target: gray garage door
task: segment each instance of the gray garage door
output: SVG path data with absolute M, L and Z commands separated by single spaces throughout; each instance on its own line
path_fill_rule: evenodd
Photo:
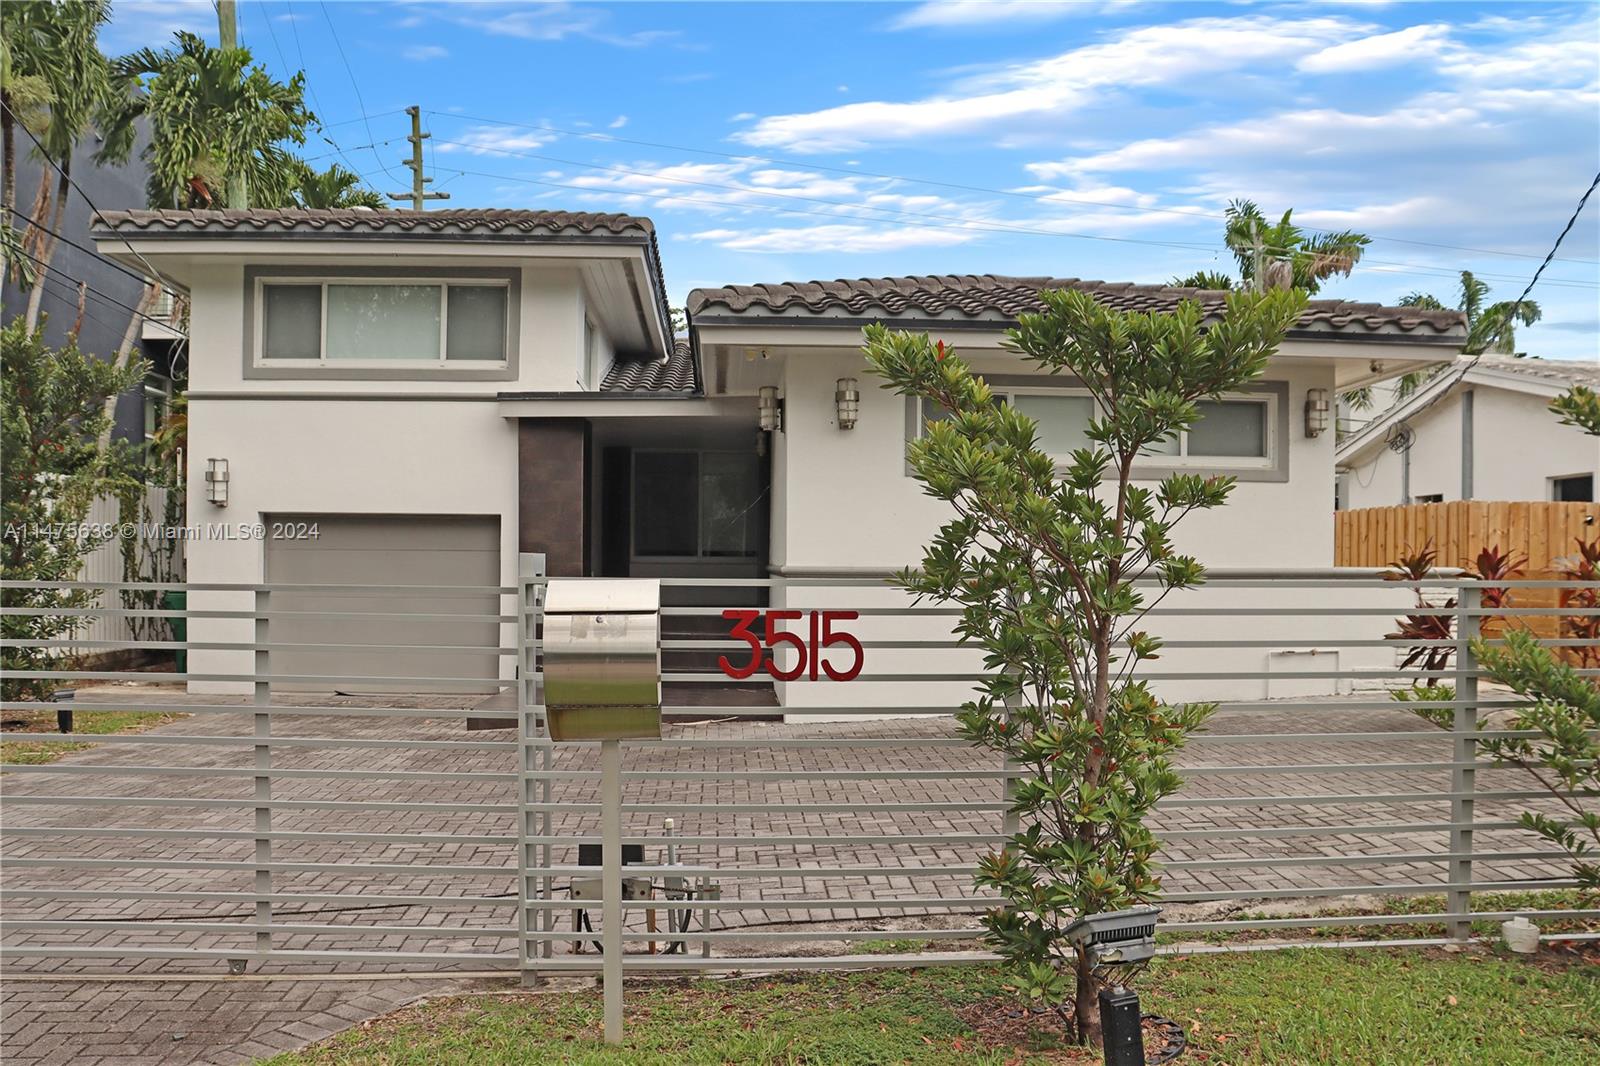
M 269 534 L 276 523 L 314 525 L 316 537 L 268 539 L 266 550 L 266 579 L 271 584 L 336 584 L 381 586 L 358 592 L 274 592 L 272 612 L 327 611 L 347 614 L 492 615 L 500 612 L 499 598 L 492 593 L 405 592 L 405 586 L 496 587 L 500 582 L 498 517 L 462 516 L 280 514 L 267 517 Z M 273 619 L 270 643 L 308 644 L 318 647 L 272 652 L 273 675 L 360 676 L 393 680 L 361 682 L 341 681 L 280 686 L 293 689 L 352 692 L 465 692 L 465 687 L 433 685 L 407 678 L 485 679 L 484 685 L 471 691 L 495 692 L 499 625 L 481 618 L 456 621 L 421 618 L 307 618 Z M 417 645 L 486 648 L 484 654 L 413 650 Z

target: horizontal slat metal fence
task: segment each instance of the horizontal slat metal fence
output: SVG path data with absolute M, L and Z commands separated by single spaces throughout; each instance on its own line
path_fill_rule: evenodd
M 4 766 L 3 927 L 7 966 L 69 972 L 116 966 L 252 965 L 265 970 L 599 971 L 598 936 L 574 926 L 599 901 L 572 896 L 597 870 L 578 865 L 578 845 L 599 842 L 598 747 L 551 743 L 543 730 L 538 639 L 545 581 L 537 558 L 526 557 L 516 587 L 438 591 L 498 596 L 498 622 L 502 668 L 494 678 L 409 678 L 425 696 L 275 693 L 274 685 L 323 681 L 332 689 L 378 679 L 291 676 L 273 671 L 274 625 L 295 614 L 274 607 L 272 596 L 304 587 L 190 584 L 188 650 L 248 654 L 248 667 L 170 672 L 44 670 L 78 689 L 77 713 L 164 711 L 185 715 L 152 731 L 100 736 L 59 763 Z M 1417 925 L 1415 943 L 1464 936 L 1475 893 L 1571 886 L 1562 857 L 1516 825 L 1520 810 L 1554 808 L 1523 772 L 1486 765 L 1474 752 L 1477 737 L 1509 734 L 1502 720 L 1516 699 L 1481 682 L 1468 642 L 1483 617 L 1479 583 L 1443 576 L 1424 585 L 1433 607 L 1417 607 L 1407 584 L 1332 572 L 1214 574 L 1212 588 L 1163 603 L 1151 620 L 1168 647 L 1148 672 L 1167 697 L 1229 690 L 1210 726 L 1181 756 L 1186 788 L 1158 810 L 1170 931 L 1181 936 L 1348 925 Z M 716 695 L 741 691 L 702 659 L 668 671 L 664 739 L 624 744 L 624 835 L 645 857 L 624 871 L 648 897 L 624 900 L 629 970 L 919 964 L 975 958 L 971 951 L 876 955 L 867 941 L 906 939 L 969 947 L 988 899 L 971 884 L 977 858 L 1003 840 L 1007 768 L 957 737 L 950 712 L 981 671 L 978 653 L 952 643 L 950 608 L 915 606 L 873 574 L 666 582 L 666 619 L 722 618 L 717 592 L 740 604 L 760 595 L 775 609 L 854 609 L 865 669 L 855 682 L 786 682 L 779 709 Z M 1452 714 L 1454 730 L 1428 725 L 1385 691 L 1418 675 L 1395 664 L 1392 618 L 1417 612 L 1450 616 L 1454 698 L 1425 704 Z M 1308 916 L 1315 907 L 1371 896 L 1443 896 L 1445 906 L 1414 915 Z M 702 635 L 665 639 L 670 665 L 688 653 L 744 657 L 744 642 Z M 84 735 L 31 732 L 29 741 L 79 745 Z M 503 685 L 502 697 L 449 693 L 488 683 Z M 501 722 L 508 728 L 468 733 L 467 718 Z M 8 720 L 39 705 L 6 701 Z

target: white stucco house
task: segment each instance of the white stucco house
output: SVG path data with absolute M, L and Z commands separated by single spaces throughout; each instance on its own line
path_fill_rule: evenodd
M 1562 425 L 1547 405 L 1576 384 L 1600 388 L 1600 363 L 1485 356 L 1439 375 L 1338 443 L 1339 506 L 1350 509 L 1460 500 L 1533 501 L 1593 501 L 1600 472 L 1600 443 L 1573 426 Z
M 954 275 L 699 289 L 689 295 L 687 338 L 673 339 L 654 226 L 646 218 L 547 211 L 250 211 L 107 211 L 95 225 L 99 251 L 136 268 L 145 259 L 189 290 L 190 297 L 189 522 L 251 524 L 266 536 L 195 537 L 188 546 L 189 581 L 490 587 L 515 583 L 518 552 L 544 552 L 551 575 L 799 577 L 907 565 L 946 515 L 908 474 L 903 448 L 923 423 L 916 406 L 874 386 L 859 350 L 862 326 L 877 320 L 943 337 L 1015 405 L 1039 419 L 1044 445 L 1065 454 L 1080 441 L 1089 401 L 1067 379 L 1037 375 L 1001 346 L 1004 331 L 1048 287 L 1078 287 L 1119 308 L 1164 309 L 1190 299 L 1220 308 L 1220 292 L 1066 279 Z M 1335 437 L 1324 404 L 1339 391 L 1454 358 L 1465 334 L 1457 313 L 1313 300 L 1260 382 L 1207 408 L 1204 423 L 1138 473 L 1152 479 L 1171 469 L 1232 473 L 1241 481 L 1231 506 L 1187 521 L 1181 542 L 1213 567 L 1324 567 L 1331 557 Z M 404 635 L 407 643 L 495 644 L 493 624 L 440 629 L 439 622 L 303 622 L 277 620 L 273 640 L 316 646 L 274 660 L 274 673 L 370 675 L 372 688 L 388 677 L 479 676 L 493 658 L 347 648 Z M 397 601 L 428 615 L 484 607 L 483 597 L 422 592 Z M 249 672 L 248 652 L 195 651 L 194 673 Z M 191 639 L 248 639 L 248 622 L 194 620 Z M 327 596 L 274 593 L 274 612 L 329 602 Z M 240 606 L 239 594 L 192 592 L 191 606 Z M 841 423 L 838 393 L 860 391 L 853 425 Z M 824 699 L 818 687 L 779 689 L 785 703 Z M 206 472 L 227 469 L 225 506 Z

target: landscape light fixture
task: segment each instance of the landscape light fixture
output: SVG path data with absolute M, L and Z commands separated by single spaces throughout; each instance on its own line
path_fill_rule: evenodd
M 1098 995 L 1102 1028 L 1105 1066 L 1144 1066 L 1145 1060 L 1138 995 L 1128 987 L 1155 955 L 1155 931 L 1160 908 L 1145 906 L 1125 910 L 1082 916 L 1069 925 L 1063 934 L 1067 942 L 1087 952 L 1095 975 L 1102 985 Z M 1174 1057 L 1183 1048 L 1182 1029 L 1169 1026 L 1168 1045 L 1161 1057 Z
M 206 497 L 209 503 L 219 507 L 227 506 L 229 498 L 229 464 L 227 458 L 208 458 L 204 478 L 206 489 Z
M 836 383 L 835 402 L 838 427 L 842 430 L 852 430 L 858 419 L 860 396 L 855 378 L 846 377 L 838 379 Z
M 758 428 L 766 433 L 781 430 L 782 426 L 781 408 L 776 386 L 763 386 L 758 389 Z
M 1329 391 L 1322 388 L 1314 388 L 1307 391 L 1304 410 L 1305 422 L 1305 437 L 1316 438 L 1328 429 L 1330 409 Z

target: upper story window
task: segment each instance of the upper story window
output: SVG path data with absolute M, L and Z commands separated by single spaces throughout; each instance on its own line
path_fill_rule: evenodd
M 504 364 L 507 360 L 509 285 L 501 281 L 412 278 L 298 278 L 258 278 L 258 350 L 260 363 L 286 365 L 305 363 L 416 366 L 430 364 Z
M 1191 467 L 1211 469 L 1270 470 L 1279 464 L 1277 392 L 1231 394 L 1215 401 L 1198 402 L 1199 418 L 1190 429 L 1169 440 L 1154 442 L 1140 453 L 1144 467 Z M 1086 391 L 1073 389 L 1034 389 L 1012 388 L 993 391 L 998 402 L 1010 405 L 1036 421 L 1038 446 L 1047 454 L 1065 463 L 1074 450 L 1091 446 L 1086 431 L 1095 414 L 1094 400 Z M 949 418 L 949 413 L 923 399 L 918 427 L 919 436 L 927 422 Z

